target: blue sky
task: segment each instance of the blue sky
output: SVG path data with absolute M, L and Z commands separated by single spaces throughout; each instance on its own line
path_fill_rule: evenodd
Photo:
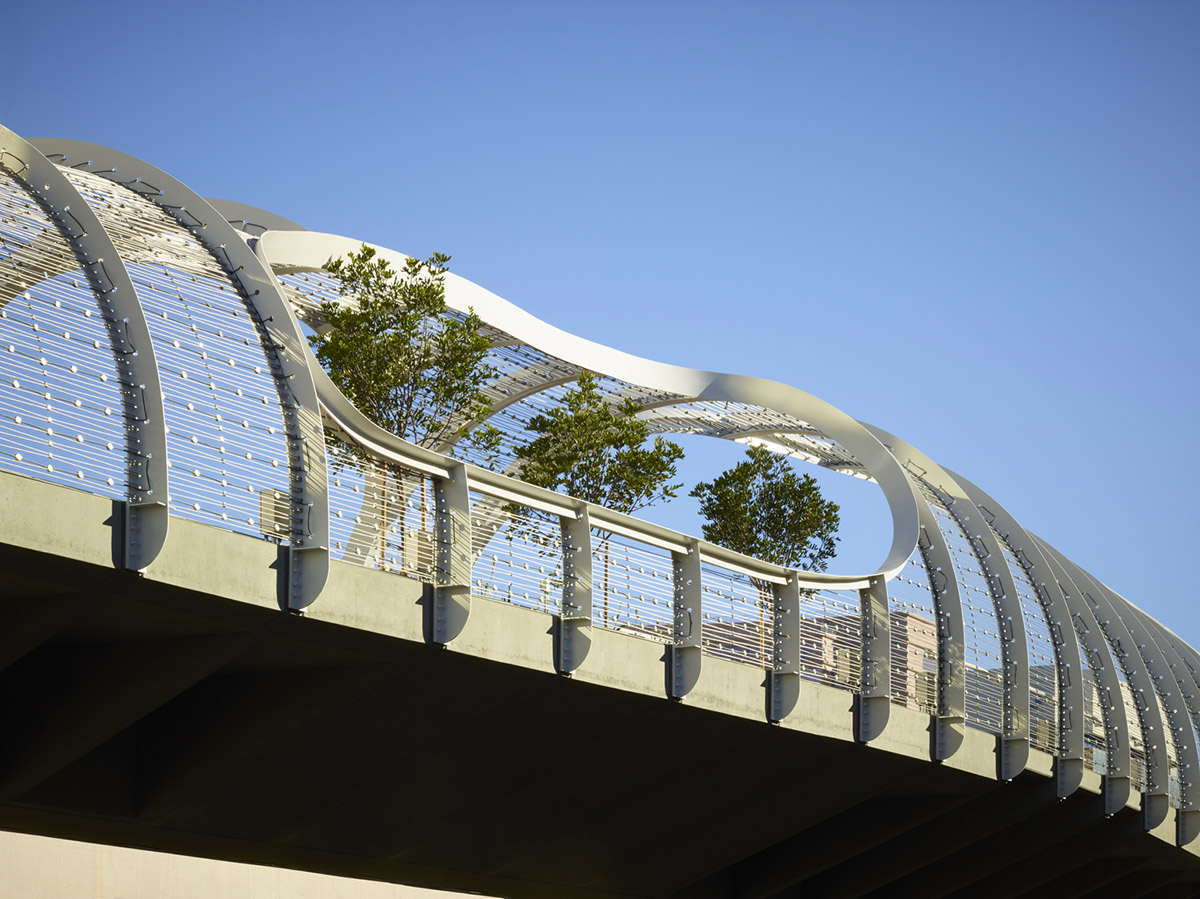
M 1192 595 L 1200 479 L 1188 459 L 1197 442 L 1197 251 L 1200 246 L 1200 4 L 1185 2 L 426 3 L 117 3 L 22 4 L 5 14 L 10 34 L 0 121 L 23 136 L 65 136 L 114 146 L 166 169 L 202 194 L 263 206 L 307 225 L 422 255 L 437 249 L 454 255 L 453 269 L 560 327 L 626 351 L 677 364 L 756 375 L 791 383 L 903 438 L 996 496 L 1023 524 L 1192 642 L 1200 644 L 1200 599 Z M 839 479 L 828 488 L 846 507 L 839 571 L 874 568 L 889 542 L 871 487 Z M 736 460 L 736 448 L 688 446 L 690 484 Z M 658 517 L 695 530 L 687 502 Z

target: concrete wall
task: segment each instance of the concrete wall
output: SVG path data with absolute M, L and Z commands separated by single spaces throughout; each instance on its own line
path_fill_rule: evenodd
M 243 899 L 435 899 L 469 895 L 329 876 L 284 869 L 211 860 L 14 833 L 0 832 L 0 895 L 7 899 L 213 899 L 217 897 Z

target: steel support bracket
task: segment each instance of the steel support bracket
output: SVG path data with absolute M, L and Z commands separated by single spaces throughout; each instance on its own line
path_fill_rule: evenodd
M 133 571 L 142 571 L 148 567 L 165 543 L 169 524 L 168 507 L 166 501 L 141 501 L 127 500 L 124 504 L 123 524 L 124 542 L 124 568 Z
M 1130 777 L 1123 775 L 1104 775 L 1103 780 L 1103 793 L 1105 805 L 1105 815 L 1110 816 L 1115 815 L 1125 807 L 1131 794 L 1131 786 Z
M 437 582 L 433 590 L 433 616 L 432 641 L 444 645 L 456 638 L 466 625 L 470 610 L 470 583 L 472 559 L 469 488 L 465 464 L 453 461 L 449 467 L 449 477 L 435 479 L 438 561 Z
M 593 589 L 591 525 L 586 505 L 580 505 L 575 519 L 561 518 L 563 566 L 563 584 L 561 608 L 556 635 L 555 657 L 556 669 L 560 674 L 569 674 L 578 668 L 587 657 L 592 641 Z
M 674 611 L 673 643 L 667 654 L 667 691 L 670 698 L 680 700 L 693 689 L 700 676 L 702 661 L 702 595 L 700 554 L 696 541 L 691 541 L 687 551 L 673 553 Z
M 1166 820 L 1170 812 L 1170 799 L 1167 793 L 1143 793 L 1141 797 L 1142 811 L 1142 826 L 1147 831 L 1151 831 L 1163 824 Z
M 872 577 L 867 587 L 859 590 L 861 629 L 861 680 L 859 701 L 856 705 L 856 740 L 866 743 L 881 735 L 889 720 L 891 699 L 890 640 L 890 619 L 886 583 L 882 577 Z
M 772 723 L 779 723 L 796 708 L 800 693 L 800 675 L 801 627 L 800 594 L 797 580 L 793 575 L 783 585 L 774 585 L 774 605 L 772 667 L 767 678 L 767 719 Z
M 1176 810 L 1176 821 L 1177 825 L 1176 840 L 1178 847 L 1186 846 L 1200 836 L 1200 810 L 1181 810 Z
M 1010 781 L 1014 779 L 1024 771 L 1029 759 L 1029 741 L 1026 736 L 1015 736 L 997 737 L 997 755 L 998 759 L 997 772 L 998 778 L 1004 781 Z
M 1054 760 L 1054 771 L 1057 797 L 1063 799 L 1074 793 L 1081 785 L 1085 768 L 1084 759 L 1078 757 L 1070 758 L 1057 755 Z
M 288 559 L 289 571 L 287 593 L 287 607 L 289 611 L 301 611 L 309 606 L 320 592 L 328 578 L 329 562 L 328 547 L 313 545 L 299 546 L 293 543 L 288 548 Z
M 951 757 L 961 746 L 964 739 L 965 729 L 965 715 L 939 715 L 934 717 L 933 740 L 933 749 L 932 756 L 934 761 L 943 761 Z

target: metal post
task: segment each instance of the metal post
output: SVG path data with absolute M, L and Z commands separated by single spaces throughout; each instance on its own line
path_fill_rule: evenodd
M 886 583 L 882 577 L 872 577 L 867 587 L 859 590 L 861 614 L 861 684 L 856 725 L 856 738 L 863 743 L 879 737 L 888 723 L 891 703 L 890 616 Z
M 472 555 L 469 489 L 466 466 L 460 462 L 451 462 L 449 477 L 436 479 L 436 519 L 438 554 L 437 582 L 433 591 L 433 642 L 445 645 L 457 637 L 466 625 L 470 610 L 470 582 L 472 566 Z
M 680 700 L 693 689 L 699 678 L 701 670 L 702 614 L 701 562 L 697 542 L 692 540 L 686 553 L 673 552 L 674 596 L 674 626 L 673 643 L 667 655 L 668 675 L 668 694 L 670 698 Z
M 918 544 L 928 574 L 937 612 L 939 695 L 934 737 L 933 756 L 935 760 L 946 760 L 958 750 L 964 738 L 965 716 L 965 634 L 958 583 L 950 554 L 933 513 L 922 499 L 919 506 L 921 536 Z
M 903 452 L 906 464 L 920 466 L 920 476 L 932 490 L 967 540 L 970 550 L 987 585 L 996 621 L 1001 653 L 1002 697 L 1002 717 L 998 742 L 999 776 L 1009 781 L 1023 771 L 1028 761 L 1030 692 L 1027 636 L 1015 584 L 1004 560 L 1001 549 L 982 512 L 952 475 L 925 456 L 901 441 L 895 441 L 898 452 Z
M 794 710 L 800 696 L 800 658 L 802 646 L 800 599 L 800 593 L 796 576 L 788 576 L 786 583 L 773 585 L 774 606 L 772 668 L 768 675 L 767 704 L 767 719 L 773 723 L 778 723 Z
M 1174 731 L 1180 782 L 1181 806 L 1177 813 L 1177 844 L 1183 847 L 1200 836 L 1200 752 L 1197 746 L 1195 723 L 1199 719 L 1197 697 L 1200 685 L 1191 669 L 1182 658 L 1168 632 L 1138 609 L 1126 604 L 1125 610 L 1128 617 L 1136 619 L 1149 640 L 1154 643 L 1171 673 L 1171 683 L 1177 692 L 1165 698 Z
M 557 633 L 556 667 L 560 674 L 568 674 L 577 669 L 587 657 L 592 641 L 593 581 L 592 570 L 592 536 L 589 516 L 586 505 L 580 504 L 576 518 L 561 517 L 563 569 L 562 601 Z
M 1003 708 L 1002 728 L 998 740 L 1000 778 L 1011 781 L 1025 769 L 1029 755 L 1030 678 L 1028 639 L 1015 583 L 1004 559 L 1002 551 L 982 512 L 948 474 L 939 471 L 951 501 L 947 508 L 969 539 L 972 551 L 986 579 L 995 610 L 1002 656 Z
M 1147 765 L 1146 793 L 1143 799 L 1144 827 L 1151 831 L 1165 820 L 1169 810 L 1169 762 L 1166 751 L 1164 721 L 1158 697 L 1158 682 L 1168 676 L 1166 664 L 1150 637 L 1139 625 L 1135 616 L 1127 612 L 1125 601 L 1056 552 L 1059 560 L 1084 592 L 1084 599 L 1088 602 L 1126 677 L 1141 726 Z M 1168 704 L 1168 719 L 1173 723 L 1178 712 Z

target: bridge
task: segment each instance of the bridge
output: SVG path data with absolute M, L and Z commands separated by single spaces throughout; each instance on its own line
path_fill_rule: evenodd
M 893 539 L 877 569 L 848 576 L 785 569 L 633 517 L 528 485 L 469 456 L 420 449 L 378 428 L 343 397 L 311 357 L 304 334 L 323 328 L 320 303 L 345 300 L 323 266 L 361 242 L 312 231 L 260 209 L 199 197 L 161 169 L 112 149 L 61 139 L 27 140 L 0 128 L 0 565 L 6 626 L 0 641 L 0 692 L 7 730 L 0 748 L 0 829 L 380 881 L 518 897 L 871 895 L 1192 895 L 1200 882 L 1197 760 L 1200 654 L 1170 631 L 1018 524 L 992 496 L 907 443 L 789 385 L 641 360 L 560 331 L 462 278 L 447 278 L 447 305 L 482 316 L 492 343 L 491 421 L 517 446 L 529 417 L 558 403 L 582 370 L 596 372 L 608 397 L 636 399 L 651 430 L 760 443 L 798 460 L 878 484 L 890 509 Z M 326 431 L 359 448 L 359 459 L 339 457 Z

